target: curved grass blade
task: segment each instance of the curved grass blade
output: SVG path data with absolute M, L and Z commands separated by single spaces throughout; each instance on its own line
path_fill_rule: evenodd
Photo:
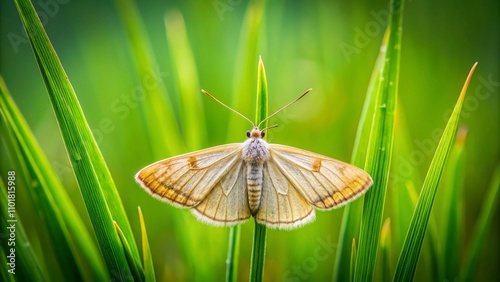
M 347 281 L 354 281 L 355 270 L 356 252 L 356 240 L 354 237 L 352 240 L 350 256 L 349 275 L 349 280 Z M 333 280 L 336 281 L 338 280 Z
M 391 232 L 391 219 L 387 218 L 384 222 L 382 227 L 380 239 L 381 257 L 382 265 L 381 267 L 382 277 L 379 281 L 390 281 L 392 271 L 391 266 L 392 239 Z
M 365 169 L 365 161 L 367 154 L 367 149 L 373 120 L 369 117 L 372 117 L 376 107 L 375 98 L 375 90 L 378 89 L 380 82 L 379 77 L 386 54 L 388 38 L 389 33 L 387 28 L 374 68 L 367 91 L 365 100 L 358 127 L 351 160 L 352 164 Z M 333 281 L 352 281 L 351 272 L 349 271 L 354 271 L 354 267 L 351 254 L 352 248 L 346 241 L 352 238 L 358 238 L 359 234 L 363 204 L 363 199 L 359 199 L 345 206 L 344 210 L 338 244 L 339 248 L 336 254 L 333 276 Z
M 156 281 L 155 276 L 154 268 L 153 265 L 153 261 L 151 253 L 148 239 L 146 229 L 145 223 L 142 211 L 140 207 L 138 207 L 138 211 L 141 229 L 142 240 L 143 258 L 143 267 L 145 279 L 143 281 L 150 282 Z
M 500 164 L 498 164 L 494 172 L 491 183 L 485 198 L 485 203 L 482 207 L 481 211 L 472 235 L 472 240 L 465 253 L 465 257 L 461 270 L 460 281 L 473 281 L 476 268 L 479 261 L 481 248 L 488 228 L 489 227 L 494 216 L 495 210 L 498 206 L 500 183 Z
M 226 282 L 236 282 L 237 280 L 239 251 L 240 239 L 240 232 L 241 228 L 239 224 L 230 228 L 229 241 L 228 251 L 226 263 L 227 263 L 226 276 Z
M 131 273 L 113 226 L 113 218 L 122 227 L 125 236 L 130 245 L 134 257 L 139 258 L 138 252 L 129 223 L 112 178 L 84 116 L 73 89 L 56 54 L 30 1 L 26 0 L 15 0 L 17 7 L 48 91 L 49 95 L 77 181 L 85 203 L 105 262 L 111 279 L 127 279 L 131 277 Z
M 29 189 L 28 193 L 33 199 L 33 207 L 40 212 L 43 223 L 51 233 L 50 241 L 42 247 L 53 247 L 60 265 L 65 265 L 61 270 L 64 276 L 68 279 L 85 277 L 90 280 L 100 280 L 107 279 L 103 262 L 99 253 L 84 223 L 80 217 L 66 191 L 37 142 L 28 125 L 10 95 L 1 75 L 0 78 L 0 111 L 2 115 L 2 121 L 1 126 L 5 128 L 2 138 L 6 138 L 5 142 L 9 148 L 9 152 L 13 152 L 13 158 L 17 158 L 16 170 L 20 178 L 24 178 L 26 185 Z
M 258 0 L 256 1 L 249 1 L 248 7 L 246 11 L 241 32 L 237 54 L 237 61 L 235 65 L 235 71 L 233 90 L 234 94 L 232 104 L 232 109 L 240 109 L 252 104 L 252 94 L 251 90 L 254 86 L 255 77 L 254 68 L 255 59 L 258 57 L 259 32 L 263 23 L 263 17 L 265 9 L 265 0 Z M 240 118 L 233 115 L 229 117 L 229 127 L 227 139 L 232 140 L 235 133 L 240 132 L 233 129 L 247 128 L 248 124 Z
M 266 244 L 266 229 L 265 225 L 260 224 L 255 220 L 254 231 L 254 237 L 252 255 L 250 275 L 250 281 L 254 282 L 258 282 L 262 281 L 264 269 L 265 252 Z M 264 65 L 261 58 L 259 58 L 258 73 L 256 108 L 256 115 L 255 124 L 258 124 L 268 116 L 268 93 L 267 82 Z M 267 128 L 269 121 L 265 121 L 261 128 Z
M 445 182 L 446 185 L 442 185 L 441 195 L 447 200 L 443 203 L 444 218 L 442 222 L 447 222 L 444 232 L 441 232 L 441 238 L 435 242 L 443 242 L 443 254 L 440 258 L 439 267 L 440 265 L 444 276 L 440 277 L 440 281 L 446 279 L 450 281 L 459 276 L 461 252 L 461 242 L 463 242 L 463 204 L 463 186 L 465 163 L 464 148 L 467 130 L 464 126 L 458 129 L 456 140 L 451 150 L 446 169 L 449 173 L 444 173 L 448 176 Z
M 392 152 L 397 97 L 402 29 L 403 0 L 392 0 L 390 5 L 389 36 L 386 56 L 379 77 L 380 81 L 375 98 L 376 107 L 373 116 L 373 123 L 370 134 L 365 167 L 375 181 L 373 187 L 365 194 L 356 265 L 355 280 L 362 281 L 368 281 L 373 280 L 373 276 L 378 248 L 381 227 Z
M 164 76 L 159 67 L 152 50 L 151 44 L 144 27 L 142 20 L 133 0 L 121 0 L 115 2 L 131 42 L 132 49 L 136 63 L 139 77 L 144 84 L 144 88 L 147 93 L 141 108 L 144 119 L 144 126 L 147 130 L 154 159 L 163 158 L 167 155 L 176 155 L 186 152 L 185 145 L 181 137 L 179 128 L 176 121 L 175 112 L 161 77 Z M 151 81 L 145 79 L 154 77 L 154 83 L 146 83 Z M 169 142 L 157 142 L 154 140 L 169 140 Z
M 199 84 L 194 56 L 188 40 L 185 24 L 182 15 L 178 10 L 169 11 L 165 17 L 165 24 L 167 35 L 167 40 L 172 56 L 171 56 L 173 65 L 176 72 L 176 78 L 181 105 L 180 119 L 181 127 L 184 131 L 184 135 L 190 137 L 185 139 L 189 150 L 197 150 L 206 144 L 206 129 L 204 121 L 205 120 Z
M 393 162 L 390 178 L 391 192 L 391 202 L 393 214 L 398 215 L 392 217 L 393 228 L 392 245 L 394 250 L 401 250 L 404 242 L 407 230 L 410 224 L 414 209 L 418 200 L 418 192 L 415 183 L 419 183 L 423 182 L 423 177 L 419 169 L 402 156 L 410 156 L 415 153 L 414 141 L 410 135 L 411 128 L 409 128 L 405 118 L 404 110 L 402 107 L 398 107 L 396 127 L 399 147 L 395 147 L 394 154 L 400 157 Z M 439 270 L 443 270 L 439 247 L 440 238 L 434 214 L 431 214 L 429 221 L 429 230 L 426 236 L 427 238 L 426 251 L 422 252 L 422 256 L 420 260 L 426 269 L 431 269 L 426 272 L 427 277 L 442 277 Z M 430 154 L 436 145 L 433 140 L 429 145 L 425 139 L 422 143 L 427 145 L 424 154 Z M 397 255 L 392 258 L 398 260 Z M 397 261 L 393 261 L 395 266 Z
M 145 277 L 143 269 L 141 264 L 140 261 L 136 260 L 126 239 L 118 224 L 114 221 L 114 226 L 121 243 L 128 263 L 131 271 L 132 276 L 134 281 L 138 281 L 140 282 L 145 281 Z
M 415 209 L 397 265 L 393 281 L 412 281 L 413 279 L 416 267 L 430 215 L 434 199 L 441 176 L 448 156 L 451 149 L 458 123 L 461 109 L 467 88 L 473 73 L 477 65 L 477 62 L 471 69 L 452 113 L 440 140 L 427 174 Z

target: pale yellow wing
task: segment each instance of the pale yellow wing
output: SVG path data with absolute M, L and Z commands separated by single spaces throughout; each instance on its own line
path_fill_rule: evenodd
M 236 165 L 234 165 L 222 179 L 215 186 L 207 195 L 203 201 L 192 209 L 192 212 L 200 221 L 220 226 L 231 226 L 242 222 L 248 219 L 251 215 L 248 203 L 248 198 L 246 182 L 246 169 L 242 160 Z
M 295 188 L 291 181 L 286 177 L 271 159 L 264 165 L 262 191 L 261 202 L 258 210 L 255 215 L 256 221 L 271 228 L 288 229 L 296 228 L 314 220 L 315 214 L 313 206 L 307 201 L 305 197 L 300 194 L 299 190 Z
M 267 163 L 275 165 L 280 172 L 284 175 L 291 185 L 281 185 L 277 192 L 284 194 L 296 193 L 290 190 L 296 190 L 311 204 L 320 209 L 329 209 L 341 206 L 351 201 L 360 196 L 371 186 L 373 182 L 369 174 L 363 170 L 352 165 L 318 154 L 295 148 L 282 145 L 270 144 L 269 149 L 271 160 Z
M 155 197 L 159 199 L 181 207 L 194 207 L 206 199 L 210 192 L 218 185 L 216 191 L 228 179 L 232 179 L 237 176 L 227 174 L 234 173 L 236 168 L 241 167 L 241 156 L 242 144 L 227 144 L 170 158 L 157 162 L 146 167 L 139 171 L 136 175 L 136 181 L 147 191 Z M 225 194 L 229 194 L 236 185 L 226 185 L 223 189 Z M 240 169 L 235 172 L 239 173 Z

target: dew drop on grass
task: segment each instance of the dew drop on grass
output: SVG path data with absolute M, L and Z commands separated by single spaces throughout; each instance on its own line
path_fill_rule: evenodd
M 76 150 L 72 156 L 74 158 L 72 158 L 74 162 L 77 162 L 81 160 L 82 159 L 81 154 L 77 151 Z

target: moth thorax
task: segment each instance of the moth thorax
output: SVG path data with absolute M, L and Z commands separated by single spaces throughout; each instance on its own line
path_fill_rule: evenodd
M 247 163 L 247 181 L 248 201 L 250 210 L 253 216 L 255 215 L 259 207 L 262 193 L 263 173 L 263 163 L 258 163 L 255 162 L 251 163 Z
M 248 138 L 244 143 L 243 150 L 243 160 L 247 163 L 259 163 L 264 164 L 270 157 L 268 146 L 267 142 L 260 138 L 256 139 L 252 138 Z

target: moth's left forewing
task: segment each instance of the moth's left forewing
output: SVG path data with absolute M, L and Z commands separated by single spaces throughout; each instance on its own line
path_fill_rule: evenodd
M 200 203 L 222 178 L 235 166 L 240 162 L 241 157 L 241 144 L 227 144 L 182 155 L 159 161 L 140 170 L 136 175 L 136 181 L 149 193 L 160 200 L 165 201 L 180 207 L 187 207 L 191 208 Z
M 192 209 L 193 214 L 201 221 L 207 223 L 218 226 L 231 226 L 245 221 L 252 215 L 248 206 L 248 202 L 245 172 L 246 168 L 241 161 L 237 165 L 233 166 L 208 194 L 206 195 L 205 199 Z
M 373 182 L 369 174 L 357 167 L 322 155 L 299 149 L 283 145 L 271 144 L 269 148 L 272 160 L 281 171 L 308 202 L 321 209 L 329 209 L 341 206 L 359 197 L 371 186 Z

